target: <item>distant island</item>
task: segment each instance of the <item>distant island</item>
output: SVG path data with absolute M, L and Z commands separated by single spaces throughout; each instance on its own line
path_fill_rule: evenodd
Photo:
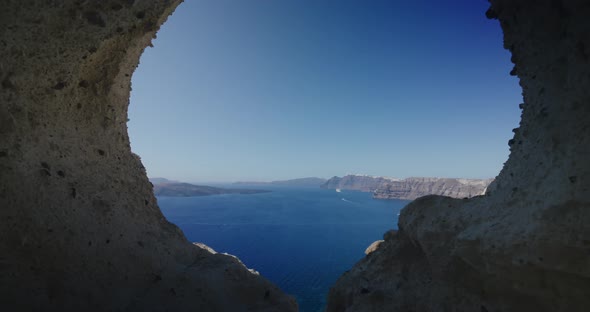
M 364 175 L 347 175 L 343 177 L 333 177 L 320 186 L 320 188 L 342 190 L 356 190 L 366 192 L 372 192 L 374 198 L 381 199 L 402 199 L 411 200 L 428 195 L 439 195 L 457 198 L 468 198 L 485 194 L 486 189 L 493 179 L 477 179 L 443 178 L 415 177 L 402 179 L 387 177 L 380 177 Z
M 197 185 L 170 180 L 163 178 L 149 178 L 154 187 L 154 192 L 156 196 L 177 197 L 207 196 L 210 195 L 233 194 L 249 194 L 266 193 L 271 191 L 267 190 L 222 188 L 209 186 Z
M 256 182 L 250 181 L 236 182 L 232 184 L 236 185 L 270 185 L 281 186 L 304 187 L 319 187 L 327 181 L 327 179 L 314 177 L 304 177 L 306 178 L 301 178 L 286 180 L 282 180 L 266 182 Z

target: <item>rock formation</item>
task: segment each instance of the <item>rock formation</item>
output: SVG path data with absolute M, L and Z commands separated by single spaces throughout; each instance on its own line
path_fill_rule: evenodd
M 373 198 L 384 199 L 404 199 L 413 200 L 426 195 L 438 195 L 456 198 L 470 198 L 476 196 L 483 195 L 492 179 L 465 179 L 443 178 L 407 178 L 397 181 L 392 181 L 381 184 L 373 193 Z
M 328 311 L 585 311 L 590 305 L 590 112 L 590 5 L 588 1 L 562 0 L 493 0 L 486 16 L 499 20 L 504 33 L 504 47 L 510 50 L 515 67 L 512 73 L 520 78 L 524 99 L 521 123 L 510 143 L 511 154 L 500 174 L 490 186 L 486 195 L 468 199 L 455 199 L 438 196 L 423 197 L 409 204 L 401 213 L 396 234 L 388 235 L 375 251 L 369 254 L 341 277 L 331 290 L 328 302 Z
M 365 253 L 367 255 L 373 252 L 378 249 L 380 245 L 385 241 L 383 240 L 379 240 L 374 242 L 366 248 Z
M 296 303 L 264 278 L 250 271 L 235 257 L 217 254 L 188 242 L 180 230 L 165 219 L 159 209 L 140 159 L 131 153 L 127 131 L 127 112 L 131 78 L 144 48 L 149 45 L 159 27 L 179 4 L 180 0 L 44 1 L 4 1 L 0 13 L 0 310 L 5 311 L 189 311 L 295 311 Z

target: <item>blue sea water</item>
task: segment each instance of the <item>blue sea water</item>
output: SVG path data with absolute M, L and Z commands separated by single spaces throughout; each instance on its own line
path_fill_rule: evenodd
M 348 270 L 364 256 L 364 250 L 373 242 L 382 238 L 383 233 L 397 226 L 398 213 L 409 201 L 373 199 L 370 193 L 351 191 L 336 192 L 332 190 L 309 188 L 263 187 L 273 191 L 269 193 L 242 195 L 236 194 L 199 197 L 159 197 L 158 202 L 165 216 L 181 228 L 190 241 L 204 243 L 217 251 L 236 255 L 247 267 L 255 269 L 286 292 L 296 297 L 301 311 L 306 312 L 324 311 L 328 290 L 341 274 Z

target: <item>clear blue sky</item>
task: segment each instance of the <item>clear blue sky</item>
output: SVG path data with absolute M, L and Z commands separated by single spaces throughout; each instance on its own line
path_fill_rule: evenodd
M 133 79 L 129 128 L 133 151 L 141 156 L 150 177 L 164 177 L 192 182 L 257 181 L 314 176 L 325 177 L 355 173 L 400 177 L 425 176 L 484 178 L 496 176 L 509 155 L 507 142 L 512 136 L 511 129 L 518 126 L 522 98 L 518 80 L 508 74 L 512 68 L 509 54 L 502 46 L 502 35 L 498 22 L 484 18 L 489 2 L 482 0 L 426 1 L 362 0 L 248 0 L 189 0 L 182 4 L 158 33 L 153 48 L 146 49 Z

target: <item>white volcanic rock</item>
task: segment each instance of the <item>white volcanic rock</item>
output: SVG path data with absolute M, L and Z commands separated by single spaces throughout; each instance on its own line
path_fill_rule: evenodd
M 378 249 L 380 245 L 385 241 L 383 240 L 378 240 L 374 242 L 366 248 L 365 253 L 367 255 L 373 252 Z

